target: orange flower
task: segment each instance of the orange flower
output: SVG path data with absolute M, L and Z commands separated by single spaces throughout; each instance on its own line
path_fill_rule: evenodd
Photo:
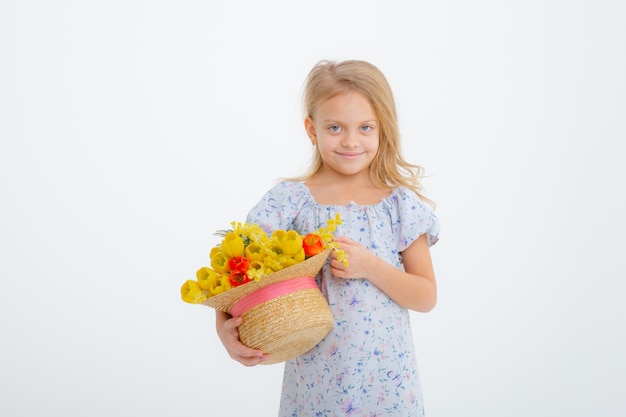
M 314 256 L 318 254 L 324 250 L 324 242 L 321 237 L 317 234 L 313 233 L 309 233 L 304 237 L 303 241 L 302 246 L 304 250 L 306 257 L 310 257 Z

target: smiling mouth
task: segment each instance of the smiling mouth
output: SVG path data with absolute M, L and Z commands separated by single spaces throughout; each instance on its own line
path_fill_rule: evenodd
M 349 159 L 354 159 L 359 157 L 364 153 L 362 152 L 358 153 L 338 153 L 339 156 Z

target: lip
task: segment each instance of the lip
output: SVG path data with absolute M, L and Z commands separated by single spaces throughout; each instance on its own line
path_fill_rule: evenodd
M 338 152 L 338 155 L 344 158 L 349 159 L 355 159 L 359 157 L 365 153 L 363 152 Z

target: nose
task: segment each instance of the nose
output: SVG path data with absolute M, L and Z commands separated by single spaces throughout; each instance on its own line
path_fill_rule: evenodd
M 353 130 L 347 130 L 345 134 L 342 139 L 342 146 L 350 148 L 358 146 L 359 142 L 358 134 L 357 133 L 352 131 Z

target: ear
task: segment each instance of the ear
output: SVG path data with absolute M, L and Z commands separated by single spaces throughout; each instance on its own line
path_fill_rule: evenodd
M 313 145 L 317 145 L 317 136 L 314 124 L 311 118 L 312 117 L 307 117 L 304 121 L 305 130 Z

